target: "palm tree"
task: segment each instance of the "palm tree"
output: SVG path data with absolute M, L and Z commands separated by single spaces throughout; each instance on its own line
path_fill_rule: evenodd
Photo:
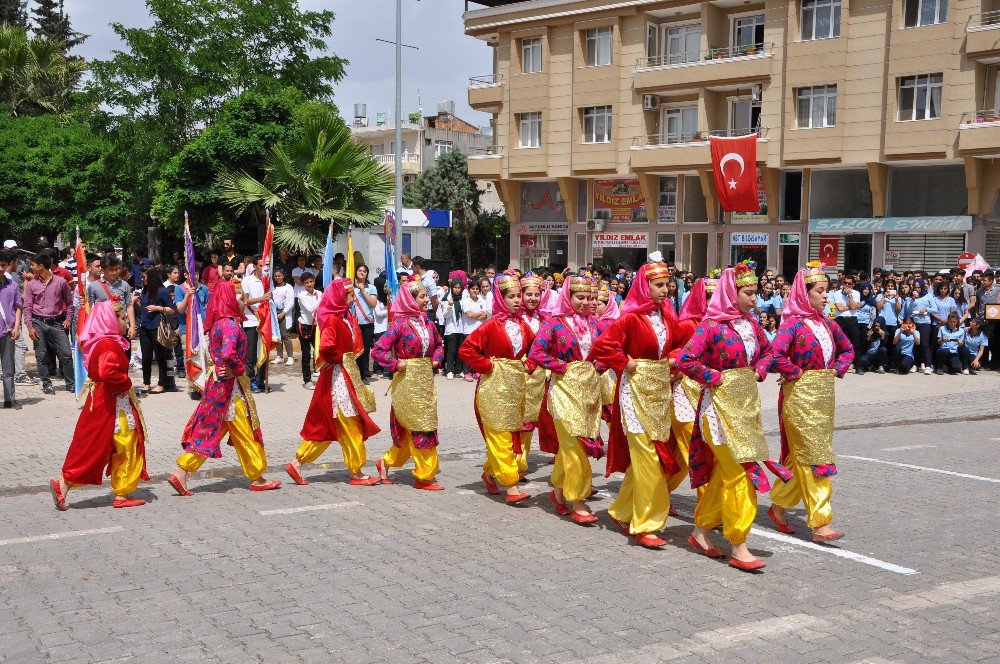
M 25 30 L 3 24 L 0 28 L 0 100 L 6 112 L 12 116 L 67 112 L 71 105 L 71 97 L 78 79 L 84 68 L 82 61 L 64 57 L 60 43 L 43 37 L 29 37 Z
M 316 251 L 325 243 L 328 227 L 333 224 L 337 232 L 345 231 L 349 225 L 360 227 L 372 226 L 382 221 L 384 207 L 394 188 L 393 174 L 369 155 L 365 147 L 353 140 L 346 124 L 330 112 L 306 119 L 295 137 L 273 147 L 263 163 L 264 177 L 262 183 L 244 171 L 224 171 L 217 181 L 218 197 L 241 215 L 251 207 L 274 209 L 281 224 L 275 228 L 275 243 L 296 252 Z

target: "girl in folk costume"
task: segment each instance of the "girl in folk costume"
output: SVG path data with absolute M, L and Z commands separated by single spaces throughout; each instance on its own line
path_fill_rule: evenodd
M 579 524 L 593 524 L 597 519 L 587 508 L 583 501 L 590 497 L 592 473 L 589 457 L 600 458 L 604 455 L 603 445 L 599 437 L 601 400 L 600 378 L 592 362 L 586 360 L 597 337 L 596 322 L 591 314 L 595 290 L 590 277 L 570 276 L 564 280 L 558 303 L 551 317 L 543 323 L 528 354 L 530 361 L 552 372 L 548 405 L 558 436 L 559 446 L 551 479 L 554 489 L 549 495 L 559 515 L 571 514 L 572 519 Z
M 610 284 L 606 281 L 600 281 L 598 285 L 597 296 L 594 301 L 593 314 L 597 321 L 598 336 L 602 335 L 620 315 L 620 310 L 616 299 L 611 296 Z
M 663 529 L 671 508 L 666 478 L 677 472 L 671 440 L 668 412 L 670 407 L 671 363 L 679 351 L 677 319 L 666 296 L 671 274 L 663 262 L 642 265 L 623 304 L 621 317 L 597 340 L 591 355 L 600 370 L 611 369 L 617 374 L 610 427 L 607 473 L 624 472 L 625 477 L 617 498 L 609 509 L 609 514 L 645 548 L 660 548 L 667 542 L 655 535 Z
M 443 364 L 444 346 L 436 325 L 428 321 L 426 310 L 430 298 L 419 279 L 403 282 L 390 310 L 391 321 L 388 329 L 375 346 L 372 353 L 376 362 L 394 374 L 392 382 L 392 406 L 390 412 L 390 429 L 393 445 L 375 464 L 383 484 L 391 484 L 387 468 L 401 468 L 412 455 L 414 461 L 415 489 L 440 490 L 445 488 L 434 481 L 439 469 L 437 453 L 437 395 L 434 379 L 434 370 Z
M 367 461 L 366 440 L 381 431 L 368 415 L 375 410 L 374 394 L 362 380 L 356 358 L 363 350 L 363 342 L 360 331 L 349 312 L 354 300 L 354 289 L 349 279 L 337 278 L 328 287 L 316 312 L 316 321 L 320 328 L 319 357 L 318 362 L 320 373 L 300 435 L 303 440 L 292 462 L 286 465 L 285 470 L 297 485 L 309 484 L 301 475 L 302 465 L 315 462 L 333 441 L 339 442 L 342 448 L 345 465 L 350 474 L 350 485 L 371 486 L 379 483 L 378 478 L 370 477 L 361 472 Z
M 546 400 L 548 373 L 545 369 L 539 369 L 529 373 L 526 380 L 525 419 L 521 435 L 521 451 L 517 456 L 519 474 L 523 480 L 528 470 L 527 458 L 529 454 L 534 431 L 539 428 L 541 436 L 555 437 L 555 429 L 548 412 L 543 412 L 543 405 Z M 520 279 L 522 298 L 521 316 L 535 335 L 539 332 L 542 323 L 548 316 L 541 311 L 541 306 L 550 293 L 549 284 L 539 277 L 529 273 Z M 544 416 L 547 420 L 544 424 L 539 420 Z
M 492 316 L 467 337 L 460 349 L 460 356 L 463 362 L 481 376 L 477 385 L 475 400 L 475 411 L 486 445 L 487 459 L 483 466 L 482 479 L 489 495 L 499 495 L 498 484 L 506 489 L 506 501 L 510 506 L 522 503 L 531 496 L 517 489 L 519 477 L 517 454 L 521 451 L 520 443 L 524 420 L 526 376 L 534 370 L 534 364 L 523 360 L 535 336 L 521 315 L 521 288 L 517 276 L 509 271 L 494 276 Z
M 678 364 L 679 370 L 702 385 L 697 418 L 692 436 L 689 460 L 693 488 L 706 487 L 699 497 L 695 513 L 695 529 L 688 543 L 713 559 L 725 556 L 713 546 L 709 532 L 720 524 L 733 549 L 729 565 L 745 571 L 756 571 L 766 566 L 747 549 L 746 539 L 756 515 L 756 491 L 770 491 L 770 485 L 758 462 L 762 461 L 784 480 L 790 479 L 790 473 L 776 462 L 768 460 L 768 450 L 760 419 L 760 400 L 756 383 L 764 380 L 772 360 L 771 347 L 760 325 L 750 313 L 755 304 L 757 281 L 752 261 L 725 270 L 703 320 L 683 350 Z
M 214 364 L 214 369 L 206 384 L 203 397 L 187 424 L 182 437 L 182 446 L 185 451 L 177 460 L 178 469 L 167 480 L 182 497 L 192 495 L 187 486 L 188 474 L 198 470 L 207 458 L 221 458 L 221 441 L 228 433 L 230 445 L 234 446 L 244 474 L 251 481 L 251 491 L 264 491 L 276 489 L 281 485 L 278 481 L 267 482 L 262 476 L 267 466 L 260 424 L 249 381 L 246 375 L 247 338 L 242 326 L 243 314 L 232 283 L 224 281 L 217 284 L 210 298 L 206 312 L 205 328 L 209 337 L 209 353 Z
M 836 473 L 833 450 L 835 393 L 834 377 L 843 378 L 854 360 L 854 350 L 841 328 L 822 315 L 827 305 L 827 290 L 829 283 L 822 264 L 815 261 L 797 273 L 783 311 L 782 322 L 775 341 L 773 367 L 780 375 L 778 382 L 783 385 L 778 404 L 782 449 L 781 462 L 790 468 L 794 477 L 783 485 L 775 487 L 771 493 L 772 506 L 767 514 L 782 533 L 791 533 L 795 530 L 788 525 L 785 512 L 803 501 L 807 514 L 807 524 L 813 531 L 812 539 L 817 542 L 828 542 L 841 538 L 844 534 L 829 527 L 832 518 L 830 477 Z
M 126 352 L 130 342 L 124 337 L 126 326 L 124 307 L 111 301 L 95 303 L 78 339 L 88 374 L 87 397 L 80 415 L 59 479 L 51 479 L 50 484 L 56 507 L 60 510 L 68 509 L 65 498 L 70 488 L 85 485 L 101 486 L 105 472 L 110 476 L 114 498 L 112 507 L 121 508 L 145 505 L 145 500 L 130 498 L 141 480 L 147 480 L 145 453 L 146 430 L 141 410 L 128 374 L 129 362 Z

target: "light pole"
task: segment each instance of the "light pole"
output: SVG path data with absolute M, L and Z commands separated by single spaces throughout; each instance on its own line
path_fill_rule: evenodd
M 402 145 L 402 76 L 401 72 L 402 60 L 402 0 L 396 0 L 396 28 L 395 51 L 396 60 L 395 79 L 395 147 L 394 152 L 395 174 L 395 221 L 394 256 L 397 261 L 401 259 L 402 236 L 402 212 L 403 208 Z M 396 265 L 389 268 L 395 270 Z

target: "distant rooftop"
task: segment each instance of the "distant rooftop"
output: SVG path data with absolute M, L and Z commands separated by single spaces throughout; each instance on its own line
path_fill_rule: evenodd
M 466 0 L 465 3 L 466 7 L 466 11 L 468 11 L 470 5 L 479 5 L 489 7 L 495 7 L 520 3 L 528 1 L 529 0 Z

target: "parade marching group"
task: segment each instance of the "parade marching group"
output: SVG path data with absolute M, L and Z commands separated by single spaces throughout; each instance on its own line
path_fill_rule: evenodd
M 771 493 L 768 517 L 781 532 L 793 532 L 785 513 L 803 502 L 814 542 L 828 542 L 844 536 L 831 528 L 831 478 L 836 472 L 833 448 L 834 378 L 845 375 L 855 352 L 841 329 L 825 316 L 829 281 L 822 265 L 813 263 L 796 273 L 777 335 L 771 343 L 754 314 L 758 282 L 753 263 L 740 263 L 715 278 L 698 279 L 678 315 L 666 302 L 671 275 L 665 263 L 651 261 L 640 268 L 620 308 L 605 284 L 587 274 L 569 275 L 557 290 L 537 276 L 505 271 L 493 277 L 492 316 L 465 339 L 458 351 L 462 361 L 479 375 L 473 409 L 487 449 L 481 477 L 486 491 L 517 507 L 531 498 L 520 489 L 536 430 L 541 452 L 555 455 L 548 498 L 556 514 L 586 526 L 599 520 L 586 505 L 593 492 L 591 459 L 606 458 L 606 475 L 625 473 L 608 515 L 641 546 L 656 549 L 667 544 L 659 535 L 672 513 L 671 496 L 687 476 L 698 495 L 690 547 L 711 558 L 725 558 L 710 534 L 719 526 L 731 546 L 729 565 L 749 572 L 765 567 L 745 545 L 757 511 L 757 493 Z M 356 296 L 352 279 L 336 278 L 324 292 L 316 310 L 318 379 L 300 432 L 302 443 L 284 469 L 297 485 L 306 485 L 301 469 L 317 460 L 334 440 L 339 443 L 352 485 L 393 484 L 390 472 L 413 459 L 415 489 L 439 491 L 436 372 L 444 360 L 444 345 L 437 326 L 427 318 L 429 295 L 421 279 L 404 280 L 391 304 L 389 328 L 372 349 L 373 360 L 392 373 L 389 425 L 392 445 L 374 464 L 378 474 L 367 476 L 367 440 L 381 431 L 371 417 L 376 402 L 355 361 L 365 346 L 352 307 Z M 116 508 L 143 505 L 133 494 L 147 475 L 145 456 L 148 433 L 128 371 L 125 307 L 112 299 L 95 303 L 77 338 L 89 378 L 83 408 L 60 476 L 50 482 L 56 508 L 64 511 L 72 488 L 99 484 L 109 474 Z M 227 437 L 254 492 L 277 489 L 281 483 L 264 477 L 267 465 L 262 429 L 245 365 L 247 337 L 241 324 L 245 309 L 232 282 L 222 281 L 212 290 L 203 323 L 211 362 L 202 397 L 185 427 L 176 468 L 167 481 L 180 496 L 191 496 L 190 479 L 208 458 L 219 459 Z M 771 460 L 761 423 L 758 385 L 770 371 L 778 373 L 781 458 Z M 777 477 L 773 488 L 764 468 Z

